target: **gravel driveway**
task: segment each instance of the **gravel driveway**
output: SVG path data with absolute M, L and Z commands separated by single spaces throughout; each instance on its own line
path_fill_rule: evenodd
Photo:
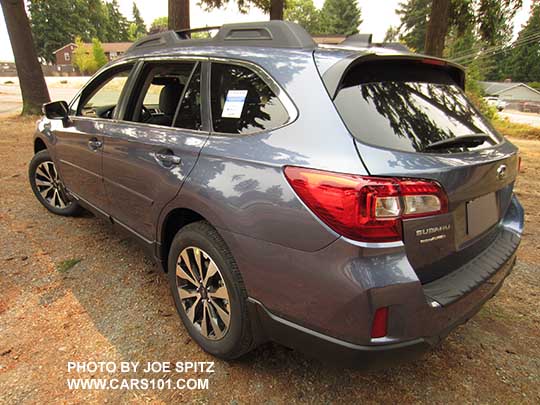
M 526 169 L 519 179 L 518 192 L 527 210 L 525 236 L 516 268 L 498 295 L 473 319 L 453 332 L 442 344 L 419 361 L 386 371 L 364 372 L 331 368 L 280 346 L 268 344 L 239 361 L 231 362 L 216 361 L 215 372 L 209 376 L 209 390 L 69 390 L 65 380 L 75 376 L 67 371 L 67 361 L 214 361 L 191 341 L 176 315 L 164 276 L 134 242 L 112 231 L 106 223 L 89 215 L 77 218 L 62 218 L 49 213 L 33 198 L 26 176 L 29 162 L 34 118 L 3 118 L 0 122 L 0 299 L 0 403 L 168 403 L 186 401 L 200 403 L 433 403 L 540 403 L 540 213 L 540 141 L 519 141 Z M 115 376 L 99 372 L 81 375 L 91 378 Z M 187 373 L 194 378 L 202 373 Z M 167 377 L 179 377 L 176 372 Z

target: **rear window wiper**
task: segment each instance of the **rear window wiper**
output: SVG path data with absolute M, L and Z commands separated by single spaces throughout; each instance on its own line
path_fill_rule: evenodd
M 424 151 L 435 150 L 446 149 L 454 147 L 473 147 L 478 146 L 492 139 L 489 135 L 483 134 L 472 134 L 438 141 L 431 143 L 424 147 Z

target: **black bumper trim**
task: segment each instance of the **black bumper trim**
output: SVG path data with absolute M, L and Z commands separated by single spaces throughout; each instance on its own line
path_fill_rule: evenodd
M 263 330 L 265 336 L 271 340 L 311 356 L 342 367 L 349 367 L 371 369 L 379 369 L 417 358 L 427 351 L 431 346 L 427 341 L 421 338 L 400 343 L 370 346 L 353 344 L 309 329 L 274 315 L 265 308 L 263 304 L 249 297 L 248 302 L 252 308 L 252 314 L 256 314 L 258 324 Z
M 248 298 L 249 311 L 252 323 L 257 332 L 259 342 L 270 340 L 340 367 L 347 367 L 359 369 L 380 369 L 392 367 L 408 361 L 417 360 L 431 348 L 435 346 L 454 329 L 461 324 L 465 323 L 481 309 L 483 305 L 499 291 L 506 277 L 510 274 L 515 263 L 515 254 L 501 267 L 499 272 L 485 282 L 490 284 L 492 288 L 471 307 L 434 336 L 428 336 L 402 342 L 377 345 L 359 345 L 320 333 L 282 318 L 272 313 L 260 302 L 252 298 Z

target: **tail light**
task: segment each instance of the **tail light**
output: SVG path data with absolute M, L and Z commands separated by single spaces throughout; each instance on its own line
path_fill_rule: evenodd
M 292 187 L 301 199 L 322 221 L 339 234 L 354 240 L 366 242 L 388 242 L 402 240 L 402 219 L 436 215 L 447 211 L 447 198 L 440 185 L 431 181 L 351 175 L 289 166 L 285 168 L 285 176 Z

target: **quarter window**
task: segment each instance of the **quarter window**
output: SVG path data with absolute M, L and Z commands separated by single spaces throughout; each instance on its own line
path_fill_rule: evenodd
M 289 118 L 286 110 L 274 92 L 256 73 L 249 69 L 241 66 L 217 63 L 213 63 L 211 75 L 211 103 L 213 130 L 217 132 L 232 134 L 249 134 L 279 127 L 285 124 Z

